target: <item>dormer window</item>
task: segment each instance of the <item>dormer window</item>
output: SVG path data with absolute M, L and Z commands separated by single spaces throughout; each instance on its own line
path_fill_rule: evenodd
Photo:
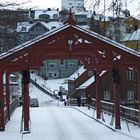
M 51 29 L 52 30 L 56 28 L 56 26 L 52 26 Z
M 26 31 L 26 27 L 22 27 L 21 30 L 22 32 Z
M 53 14 L 53 19 L 58 19 L 58 14 Z
M 41 14 L 40 16 L 39 14 L 39 19 L 50 19 L 50 15 L 46 14 Z

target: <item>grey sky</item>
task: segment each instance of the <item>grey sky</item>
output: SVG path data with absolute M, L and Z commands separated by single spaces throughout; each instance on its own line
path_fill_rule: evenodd
M 32 7 L 41 8 L 39 9 L 53 8 L 57 8 L 61 9 L 61 0 L 0 0 L 0 1 L 4 2 L 9 1 L 7 2 L 14 1 L 18 3 L 22 2 L 22 1 L 26 2 L 24 1 L 30 1 L 27 5 L 26 3 L 26 7 L 24 4 L 24 7 L 28 8 Z M 140 7 L 140 2 L 139 0 L 123 0 L 121 1 L 124 3 L 126 3 L 126 1 L 127 1 L 127 8 L 130 10 L 132 15 L 136 15 L 140 14 L 140 8 L 138 13 L 138 7 Z M 97 12 L 99 13 L 104 10 L 100 10 L 98 9 L 103 9 L 103 2 L 104 0 L 102 0 L 101 0 L 102 4 L 101 3 L 102 7 L 101 5 L 100 8 L 96 8 Z M 88 2 L 90 6 L 87 6 L 87 9 L 94 9 L 91 7 L 91 3 L 89 2 L 94 1 L 96 0 L 86 0 L 84 1 L 88 1 Z M 106 1 L 106 7 L 108 7 L 107 5 L 109 5 L 112 0 L 106 0 L 104 1 Z M 126 5 L 124 4 L 123 6 L 125 9 Z

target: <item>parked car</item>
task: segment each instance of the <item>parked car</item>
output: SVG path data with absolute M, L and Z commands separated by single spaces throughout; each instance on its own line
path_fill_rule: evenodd
M 39 103 L 37 98 L 30 98 L 30 107 L 39 107 Z

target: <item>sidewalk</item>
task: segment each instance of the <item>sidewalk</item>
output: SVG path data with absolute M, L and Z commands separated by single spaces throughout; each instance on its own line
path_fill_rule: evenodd
M 126 135 L 132 137 L 133 139 L 140 140 L 140 130 L 139 126 L 137 126 L 131 123 L 126 122 L 125 120 L 121 120 L 121 130 L 115 129 L 115 123 L 113 120 L 113 125 L 114 126 L 110 125 L 112 117 L 111 115 L 105 114 L 106 113 L 101 114 L 101 119 L 96 119 L 96 110 L 92 109 L 93 108 L 89 109 L 86 107 L 71 107 L 81 112 L 89 117 L 94 119 L 106 126 L 113 130 L 114 131 L 116 131 L 124 135 Z

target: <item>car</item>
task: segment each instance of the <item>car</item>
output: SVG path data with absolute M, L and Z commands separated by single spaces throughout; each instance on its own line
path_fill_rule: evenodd
M 30 107 L 39 107 L 39 103 L 37 98 L 30 98 Z

